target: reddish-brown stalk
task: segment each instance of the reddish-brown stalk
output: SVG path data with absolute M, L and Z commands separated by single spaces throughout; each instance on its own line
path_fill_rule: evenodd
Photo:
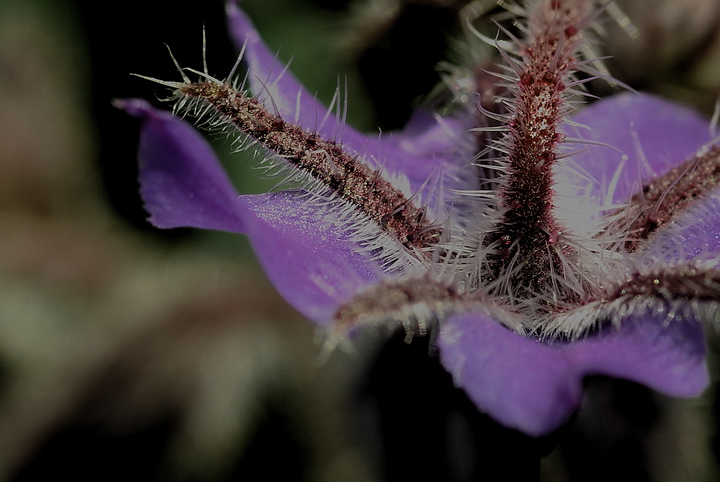
M 674 217 L 677 213 L 686 208 L 695 200 L 702 197 L 706 192 L 720 184 L 720 146 L 714 146 L 706 152 L 700 152 L 694 157 L 644 186 L 642 191 L 632 198 L 621 220 L 609 229 L 626 232 L 625 250 L 633 252 L 638 244 L 649 237 L 659 228 Z
M 497 280 L 510 275 L 508 283 L 514 295 L 531 296 L 553 288 L 561 298 L 570 294 L 560 292 L 563 286 L 556 286 L 554 281 L 563 277 L 564 264 L 560 258 L 573 256 L 572 249 L 563 240 L 561 227 L 553 215 L 552 167 L 557 157 L 557 145 L 564 140 L 559 131 L 559 124 L 566 112 L 567 87 L 576 58 L 575 54 L 581 41 L 581 31 L 591 14 L 591 2 L 580 0 L 541 0 L 528 7 L 527 39 L 518 44 L 520 61 L 514 66 L 519 81 L 513 88 L 514 96 L 512 103 L 514 107 L 508 127 L 509 131 L 503 142 L 507 155 L 506 173 L 499 194 L 500 219 L 492 233 L 485 239 L 485 245 L 493 250 L 488 257 L 491 276 Z
M 430 225 L 423 209 L 418 207 L 398 189 L 384 179 L 379 171 L 374 170 L 342 150 L 341 144 L 323 139 L 315 133 L 310 133 L 276 115 L 269 113 L 261 103 L 239 91 L 229 84 L 209 80 L 204 82 L 183 84 L 179 90 L 182 95 L 204 101 L 241 131 L 267 149 L 275 153 L 293 167 L 307 174 L 372 220 L 411 251 L 420 250 L 431 247 L 439 241 L 440 229 Z

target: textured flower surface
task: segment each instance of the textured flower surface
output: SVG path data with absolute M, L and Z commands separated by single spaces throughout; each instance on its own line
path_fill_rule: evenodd
M 508 73 L 501 76 L 509 92 L 493 112 L 479 107 L 489 120 L 481 125 L 476 102 L 461 103 L 447 116 L 418 111 L 402 132 L 366 136 L 345 125 L 337 108 L 322 107 L 263 44 L 249 20 L 233 1 L 227 5 L 230 29 L 248 73 L 242 86 L 195 71 L 198 81 L 159 82 L 174 89 L 175 113 L 203 118 L 205 124 L 223 129 L 263 154 L 267 167 L 289 177 L 289 189 L 261 195 L 238 195 L 206 140 L 179 116 L 155 109 L 143 100 L 119 101 L 120 107 L 143 120 L 139 152 L 141 193 L 153 224 L 164 229 L 185 226 L 247 234 L 268 277 L 292 305 L 337 340 L 368 327 L 403 328 L 407 337 L 433 335 L 441 362 L 478 407 L 504 425 L 537 437 L 561 426 L 581 402 L 583 377 L 598 374 L 633 380 L 672 396 L 697 396 L 708 383 L 703 325 L 716 320 L 720 286 L 720 204 L 718 148 L 713 146 L 706 119 L 688 109 L 650 96 L 627 93 L 601 100 L 571 114 L 569 107 L 582 93 L 573 72 L 593 67 L 579 56 L 584 29 L 597 13 L 591 1 L 531 1 L 519 14 L 525 17 L 524 38 L 502 45 Z

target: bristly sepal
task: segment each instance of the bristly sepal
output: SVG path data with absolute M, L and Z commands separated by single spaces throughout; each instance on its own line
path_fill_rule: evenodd
M 298 184 L 309 192 L 308 202 L 332 203 L 334 216 L 357 241 L 362 250 L 375 252 L 384 269 L 406 271 L 402 265 L 423 266 L 441 239 L 442 231 L 440 224 L 431 220 L 425 207 L 416 205 L 418 193 L 412 195 L 389 180 L 390 176 L 364 162 L 361 153 L 347 152 L 341 142 L 323 138 L 316 132 L 308 131 L 301 126 L 287 121 L 278 114 L 269 112 L 265 106 L 242 88 L 229 81 L 222 81 L 191 69 L 185 69 L 200 75 L 201 79 L 194 83 L 183 73 L 184 82 L 168 82 L 149 79 L 173 88 L 174 109 L 178 114 L 192 116 L 198 119 L 197 124 L 223 131 L 241 145 L 247 142 L 266 153 L 265 169 L 275 175 L 283 176 L 286 184 Z M 405 184 L 401 178 L 399 185 Z
M 720 184 L 720 145 L 715 145 L 703 149 L 692 158 L 646 184 L 639 193 L 633 196 L 626 208 L 618 211 L 619 219 L 608 228 L 611 232 L 621 232 L 625 240 L 624 247 L 630 253 L 640 247 L 659 229 L 696 201 L 701 200 L 708 192 Z
M 426 336 L 433 333 L 439 323 L 454 313 L 473 311 L 493 314 L 496 319 L 509 328 L 523 334 L 526 329 L 516 315 L 500 306 L 486 301 L 479 292 L 466 292 L 451 281 L 426 275 L 418 278 L 401 277 L 394 279 L 388 279 L 348 300 L 337 308 L 333 322 L 333 333 L 339 337 L 352 336 L 356 331 L 370 327 L 378 327 L 391 330 L 402 329 L 405 334 L 405 341 L 409 343 L 416 336 Z
M 531 3 L 526 10 L 527 24 L 522 27 L 527 37 L 523 40 L 515 40 L 514 53 L 502 52 L 509 64 L 515 81 L 507 86 L 512 96 L 505 102 L 510 111 L 507 117 L 507 131 L 495 146 L 496 150 L 504 154 L 499 161 L 502 167 L 498 190 L 497 217 L 489 233 L 483 237 L 485 276 L 493 284 L 503 289 L 496 294 L 513 299 L 536 297 L 551 293 L 556 300 L 569 301 L 581 295 L 583 290 L 582 273 L 574 273 L 578 252 L 571 239 L 565 235 L 565 229 L 554 215 L 553 167 L 559 156 L 558 149 L 564 138 L 559 127 L 570 110 L 569 98 L 575 81 L 573 75 L 583 41 L 583 31 L 596 12 L 591 1 L 544 0 Z

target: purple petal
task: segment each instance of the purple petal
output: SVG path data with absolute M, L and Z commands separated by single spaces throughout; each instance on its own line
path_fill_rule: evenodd
M 469 179 L 451 179 L 464 169 L 475 154 L 477 140 L 470 130 L 475 127 L 476 119 L 472 112 L 463 110 L 451 117 L 441 117 L 419 108 L 414 113 L 409 122 L 401 132 L 385 134 L 382 141 L 373 147 L 372 155 L 385 170 L 391 173 L 404 173 L 410 181 L 413 192 L 417 192 L 421 185 L 434 176 L 442 174 L 451 185 L 445 188 L 470 188 L 477 187 L 468 185 Z M 463 176 L 477 182 L 477 176 Z
M 304 315 L 315 322 L 326 325 L 331 322 L 338 304 L 349 299 L 359 293 L 362 289 L 378 282 L 380 269 L 368 254 L 359 254 L 356 245 L 349 240 L 343 228 L 335 223 L 326 221 L 329 215 L 301 198 L 301 194 L 290 192 L 255 196 L 243 196 L 254 215 L 248 222 L 248 234 L 255 251 L 267 275 L 284 298 Z
M 686 107 L 645 94 L 624 93 L 594 103 L 573 116 L 572 121 L 585 125 L 589 129 L 567 126 L 566 130 L 570 136 L 603 143 L 613 147 L 589 145 L 586 151 L 572 156 L 568 167 L 575 168 L 597 181 L 589 191 L 601 201 L 609 194 L 613 203 L 625 203 L 644 182 L 673 168 L 693 156 L 702 145 L 710 140 L 707 120 L 696 112 Z M 558 183 L 566 182 L 582 185 L 584 181 L 560 168 L 556 179 Z M 612 181 L 618 169 L 621 169 L 616 187 L 612 187 Z M 623 155 L 628 156 L 623 165 Z
M 536 437 L 560 427 L 578 407 L 582 396 L 582 380 L 585 375 L 598 374 L 628 379 L 647 385 L 670 395 L 689 396 L 698 394 L 709 382 L 704 363 L 705 348 L 701 326 L 694 322 L 679 322 L 666 326 L 645 316 L 626 321 L 620 330 L 612 330 L 572 343 L 553 346 L 523 337 L 506 329 L 485 314 L 467 313 L 453 316 L 442 326 L 439 337 L 440 359 L 459 387 L 463 388 L 477 406 L 504 425 Z
M 342 226 L 332 221 L 326 210 L 308 203 L 304 194 L 291 192 L 250 196 L 238 196 L 209 145 L 198 132 L 183 120 L 159 110 L 140 100 L 118 101 L 118 106 L 143 120 L 139 153 L 141 193 L 153 224 L 161 228 L 194 227 L 227 231 L 247 234 L 268 276 L 282 295 L 299 311 L 312 320 L 324 324 L 330 321 L 338 304 L 353 296 L 362 288 L 375 282 L 380 269 L 368 254 L 362 254 L 347 236 Z
M 442 325 L 438 340 L 441 362 L 452 375 L 456 385 L 463 389 L 479 408 L 507 427 L 517 429 L 534 436 L 546 433 L 561 425 L 579 404 L 582 396 L 582 385 L 569 362 L 563 355 L 561 351 L 523 337 L 506 329 L 487 315 L 475 313 L 466 313 L 451 317 Z
M 237 194 L 208 143 L 189 125 L 169 113 L 152 108 L 146 101 L 136 99 L 118 101 L 118 106 L 143 120 L 138 153 L 140 168 L 141 194 L 151 223 L 160 228 L 170 228 L 190 226 L 201 228 L 240 232 L 245 232 L 243 217 L 245 209 L 238 199 Z
M 561 347 L 567 357 L 582 375 L 598 374 L 621 378 L 641 383 L 670 396 L 687 397 L 697 396 L 708 386 L 709 378 L 705 362 L 706 348 L 702 324 L 697 320 L 689 318 L 673 321 L 668 324 L 665 313 L 638 313 L 623 320 L 620 329 L 608 328 L 603 332 L 580 341 Z
M 715 189 L 683 210 L 671 221 L 663 226 L 645 243 L 643 251 L 637 254 L 643 264 L 648 265 L 659 263 L 670 264 L 692 260 L 704 261 L 704 259 L 713 260 L 716 267 L 720 253 L 720 189 Z

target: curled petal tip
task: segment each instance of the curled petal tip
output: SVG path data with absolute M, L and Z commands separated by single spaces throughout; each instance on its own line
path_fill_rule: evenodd
M 113 99 L 111 104 L 115 107 L 122 110 L 135 117 L 144 118 L 153 111 L 149 103 L 143 99 L 132 98 L 130 99 Z

